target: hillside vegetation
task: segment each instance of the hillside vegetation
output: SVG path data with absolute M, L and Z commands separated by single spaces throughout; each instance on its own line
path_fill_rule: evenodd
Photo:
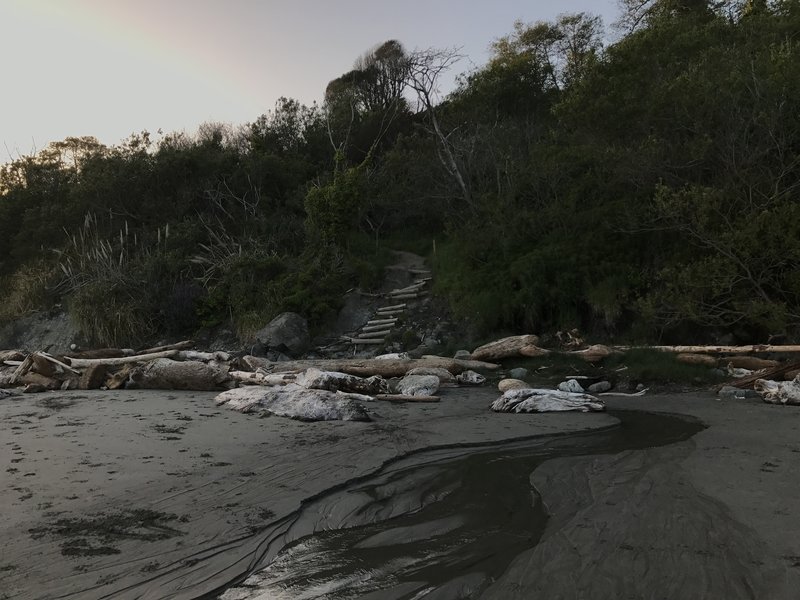
M 540 331 L 577 327 L 599 338 L 698 340 L 724 331 L 757 342 L 769 333 L 793 332 L 800 321 L 800 53 L 800 0 L 707 2 L 703 0 L 623 0 L 623 33 L 605 47 L 601 20 L 588 14 L 564 15 L 553 22 L 517 23 L 507 36 L 495 42 L 488 64 L 461 77 L 457 89 L 442 99 L 435 93 L 443 72 L 459 68 L 457 50 L 408 51 L 397 41 L 384 42 L 357 59 L 352 69 L 326 85 L 324 103 L 309 107 L 284 97 L 272 111 L 243 126 L 203 125 L 197 134 L 134 135 L 118 146 L 106 147 L 90 137 L 71 137 L 3 166 L 0 172 L 0 318 L 7 319 L 60 302 L 97 343 L 124 345 L 159 334 L 179 335 L 232 320 L 243 338 L 284 309 L 300 312 L 319 328 L 335 313 L 344 290 L 379 285 L 387 248 L 405 248 L 428 254 L 436 273 L 437 290 L 457 316 L 470 319 L 480 331 Z

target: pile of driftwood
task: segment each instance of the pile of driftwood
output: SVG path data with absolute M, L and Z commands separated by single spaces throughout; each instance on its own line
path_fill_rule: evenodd
M 482 379 L 474 370 L 490 371 L 498 369 L 499 365 L 481 361 L 463 360 L 434 356 L 426 356 L 418 359 L 388 358 L 337 360 L 310 360 L 275 362 L 253 356 L 234 357 L 227 352 L 201 352 L 192 350 L 193 342 L 185 341 L 176 344 L 143 350 L 102 349 L 55 356 L 44 352 L 0 351 L 0 388 L 22 388 L 27 392 L 82 389 L 149 389 L 215 391 L 229 389 L 244 385 L 279 386 L 297 382 L 300 375 L 310 369 L 362 377 L 394 378 L 429 371 L 452 377 L 454 382 L 473 384 Z

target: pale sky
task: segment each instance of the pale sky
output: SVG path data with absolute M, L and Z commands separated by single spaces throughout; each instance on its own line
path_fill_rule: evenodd
M 618 14 L 615 0 L 111 0 L 0 0 L 0 43 L 3 89 L 0 93 L 0 163 L 44 147 L 49 142 L 71 136 L 92 135 L 110 146 L 139 131 L 194 131 L 206 121 L 244 124 L 273 108 L 280 95 L 295 98 L 307 104 L 321 100 L 327 82 L 350 69 L 355 59 L 371 46 L 396 38 L 409 50 L 432 47 L 460 47 L 467 58 L 456 67 L 459 73 L 486 62 L 491 41 L 512 31 L 514 21 L 549 20 L 564 12 L 587 12 L 603 16 L 608 32 Z

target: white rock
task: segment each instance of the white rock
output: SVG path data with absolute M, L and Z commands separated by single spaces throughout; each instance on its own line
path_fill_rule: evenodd
M 558 385 L 558 390 L 564 392 L 578 393 L 579 394 L 584 393 L 585 391 L 578 381 L 574 379 L 569 380 Z

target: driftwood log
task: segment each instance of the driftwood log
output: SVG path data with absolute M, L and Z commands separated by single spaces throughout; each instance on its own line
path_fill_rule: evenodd
M 197 361 L 176 361 L 165 358 L 159 358 L 137 368 L 130 373 L 130 386 L 145 389 L 211 391 L 228 388 L 230 380 L 227 370 L 215 365 Z
M 800 405 L 800 382 L 797 378 L 791 381 L 774 381 L 762 379 L 758 379 L 754 384 L 754 388 L 762 397 L 765 402 L 774 404 L 795 405 Z
M 431 395 L 419 396 L 399 394 L 379 394 L 375 396 L 375 400 L 381 400 L 400 403 L 408 402 L 427 403 L 435 403 L 440 401 L 440 397 Z
M 457 374 L 469 369 L 476 370 L 498 370 L 501 365 L 480 361 L 453 359 L 435 356 L 424 356 L 419 359 L 397 359 L 387 360 L 373 359 L 305 360 L 278 362 L 272 362 L 262 358 L 251 356 L 245 356 L 242 360 L 251 370 L 262 369 L 267 372 L 297 372 L 312 368 L 329 371 L 333 371 L 366 377 L 374 375 L 379 375 L 386 378 L 403 376 L 409 371 L 418 367 L 435 368 L 444 368 L 452 373 Z
M 539 341 L 539 337 L 535 335 L 520 335 L 503 338 L 478 347 L 472 353 L 470 357 L 472 360 L 489 361 L 495 361 L 500 359 L 520 356 L 520 350 L 525 347 L 538 345 Z
M 754 389 L 755 382 L 760 379 L 766 380 L 783 379 L 785 374 L 792 371 L 800 370 L 800 362 L 795 361 L 770 369 L 764 370 L 749 376 L 733 380 L 728 384 L 734 387 L 741 389 Z
M 747 354 L 770 353 L 796 353 L 800 352 L 800 345 L 744 345 L 742 346 L 614 346 L 614 350 L 625 351 L 636 349 L 646 349 L 677 353 L 706 354 Z
M 116 366 L 121 365 L 139 362 L 147 362 L 165 358 L 171 358 L 177 356 L 180 351 L 176 349 L 158 352 L 112 358 L 82 359 L 65 357 L 65 362 L 69 361 L 69 366 L 76 368 L 84 368 L 96 365 Z

